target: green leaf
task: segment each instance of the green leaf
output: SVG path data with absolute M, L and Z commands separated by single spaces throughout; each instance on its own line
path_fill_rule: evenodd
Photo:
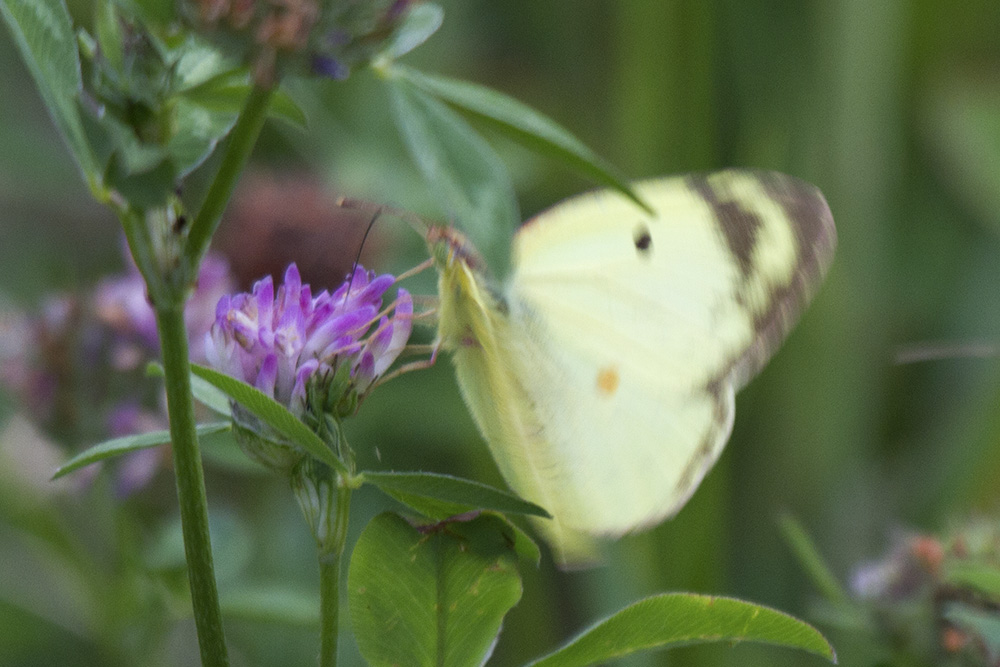
M 93 446 L 75 456 L 57 469 L 52 479 L 56 479 L 88 465 L 119 455 L 138 450 L 157 446 L 169 443 L 171 438 L 168 430 L 126 436 L 106 441 Z M 201 425 L 197 427 L 197 436 L 202 437 L 228 430 L 232 427 L 229 422 L 220 422 Z
M 824 560 L 813 542 L 803 527 L 793 516 L 786 514 L 779 518 L 779 524 L 786 542 L 792 550 L 803 568 L 821 594 L 830 602 L 841 604 L 849 602 L 848 596 Z
M 123 38 L 118 8 L 111 0 L 98 0 L 95 10 L 95 30 L 101 56 L 106 59 L 112 68 L 118 72 L 123 72 L 125 68 L 125 62 Z
M 527 533 L 514 523 L 508 521 L 508 524 L 513 531 L 514 549 L 518 556 L 524 561 L 532 563 L 537 567 L 540 563 L 541 559 L 541 552 L 537 544 Z
M 69 13 L 63 0 L 0 0 L 0 13 L 7 24 L 26 64 L 56 125 L 67 142 L 76 161 L 92 191 L 96 194 L 101 190 L 100 179 L 101 169 L 85 134 L 77 102 L 82 86 L 82 81 L 77 43 Z
M 444 11 L 439 5 L 428 2 L 412 5 L 402 24 L 396 31 L 385 47 L 372 61 L 376 62 L 383 61 L 387 63 L 411 51 L 422 44 L 441 27 L 444 17 Z
M 202 378 L 223 392 L 281 435 L 287 438 L 320 461 L 329 465 L 335 470 L 345 476 L 350 476 L 344 465 L 333 453 L 323 440 L 285 407 L 256 388 L 217 371 L 192 363 L 192 374 Z
M 232 415 L 229 396 L 202 378 L 192 373 L 191 380 L 192 394 L 196 400 L 221 416 L 231 418 Z M 146 376 L 152 378 L 165 378 L 164 367 L 159 362 L 152 361 L 147 363 L 144 371 Z
M 484 514 L 466 522 L 446 522 L 418 529 L 396 514 L 386 513 L 375 517 L 362 532 L 354 549 L 349 569 L 348 590 L 351 623 L 360 651 L 369 664 L 377 666 L 399 665 L 437 667 L 463 667 L 482 664 L 491 651 L 506 612 L 519 601 L 522 591 L 511 525 L 497 515 Z
M 407 81 L 397 77 L 387 79 L 395 121 L 415 162 L 425 179 L 442 199 L 441 205 L 448 215 L 459 220 L 475 244 L 491 261 L 495 269 L 505 268 L 510 237 L 520 221 L 512 184 L 505 166 L 497 154 L 459 115 L 441 102 Z
M 177 19 L 177 3 L 173 0 L 117 0 L 133 14 L 139 17 L 143 24 L 149 26 L 163 26 Z
M 241 82 L 246 83 L 249 76 L 247 71 L 238 67 L 238 60 L 230 57 L 214 46 L 189 33 L 172 48 L 166 59 L 174 63 L 172 67 L 173 73 L 172 91 L 181 94 L 208 85 L 222 77 L 233 75 L 240 77 Z
M 195 399 L 219 415 L 231 418 L 231 408 L 228 396 L 223 392 L 207 381 L 196 375 L 192 374 L 191 379 L 192 393 Z
M 504 513 L 515 513 L 550 518 L 549 514 L 541 507 L 511 494 L 478 482 L 441 474 L 421 472 L 363 472 L 363 480 L 374 485 L 389 495 L 432 518 L 441 519 L 474 509 L 493 510 Z M 446 515 L 434 510 L 435 505 L 431 503 L 429 512 L 423 510 L 420 505 L 427 499 L 434 501 L 442 501 L 448 507 Z
M 178 179 L 182 178 L 202 164 L 212 153 L 219 141 L 227 135 L 235 124 L 238 114 L 212 111 L 180 97 L 175 100 L 175 121 L 179 129 L 171 138 L 167 145 L 166 150 L 174 163 Z
M 836 662 L 834 650 L 819 632 L 807 624 L 781 612 L 766 607 L 735 599 L 683 593 L 668 593 L 644 599 L 629 606 L 593 626 L 553 653 L 529 664 L 547 667 L 573 667 L 597 664 L 636 652 L 654 649 L 663 649 L 702 643 L 751 641 L 802 649 Z
M 944 583 L 957 587 L 973 589 L 983 595 L 987 596 L 996 602 L 1000 602 L 1000 571 L 997 567 L 982 563 L 958 562 L 945 567 Z
M 561 161 L 597 183 L 617 190 L 648 211 L 649 207 L 638 197 L 621 173 L 612 165 L 601 158 L 571 133 L 553 120 L 511 97 L 489 88 L 477 84 L 421 72 L 398 64 L 393 69 L 393 74 L 410 82 L 427 92 L 490 124 L 496 130 L 538 152 Z
M 217 75 L 180 91 L 179 98 L 211 111 L 222 113 L 231 113 L 235 117 L 243 107 L 252 88 L 249 76 L 245 69 L 234 69 Z M 281 89 L 273 94 L 268 110 L 268 117 L 279 119 L 301 128 L 307 127 L 307 118 L 304 111 L 291 96 Z

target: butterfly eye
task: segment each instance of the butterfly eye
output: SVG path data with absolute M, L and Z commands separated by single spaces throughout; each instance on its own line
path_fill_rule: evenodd
M 634 232 L 634 244 L 639 255 L 644 255 L 648 256 L 650 254 L 652 245 L 652 238 L 649 229 L 644 224 L 640 224 Z

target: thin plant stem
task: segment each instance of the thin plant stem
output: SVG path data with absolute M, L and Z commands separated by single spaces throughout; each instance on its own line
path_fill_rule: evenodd
M 184 251 L 185 260 L 180 281 L 172 280 L 154 269 L 155 262 L 149 255 L 149 238 L 140 234 L 143 221 L 128 215 L 128 207 L 119 207 L 131 249 L 144 276 L 154 305 L 163 358 L 176 483 L 194 617 L 203 667 L 225 667 L 229 664 L 221 615 L 210 540 L 205 482 L 197 436 L 190 382 L 190 364 L 187 335 L 183 314 L 187 279 L 195 275 L 240 175 L 252 151 L 265 120 L 273 88 L 253 87 L 226 145 L 219 168 L 199 212 L 191 226 Z
M 191 388 L 187 333 L 181 304 L 157 305 L 156 316 L 163 360 L 175 476 L 194 617 L 203 667 L 224 667 L 229 664 L 220 609 L 209 533 L 207 503 L 204 475 L 197 437 Z
M 191 266 L 197 266 L 206 252 L 244 167 L 250 156 L 265 121 L 274 88 L 254 85 L 226 144 L 219 169 L 191 226 L 185 252 L 185 256 Z
M 341 562 L 345 546 L 352 489 L 338 476 L 339 483 L 337 494 L 333 535 L 329 550 L 320 549 L 319 556 L 320 582 L 320 652 L 319 663 L 320 667 L 335 667 L 337 660 L 339 621 Z

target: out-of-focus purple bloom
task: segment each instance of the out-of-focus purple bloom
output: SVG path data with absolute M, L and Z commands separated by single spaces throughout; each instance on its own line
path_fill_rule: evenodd
M 43 424 L 54 418 L 57 405 L 67 392 L 69 379 L 73 376 L 73 345 L 86 337 L 87 327 L 80 323 L 80 311 L 78 301 L 69 295 L 58 294 L 47 297 L 38 313 L 31 315 L 17 311 L 0 313 L 0 385 L 14 396 L 36 422 Z
M 38 375 L 29 362 L 31 351 L 36 339 L 33 324 L 25 313 L 12 311 L 0 313 L 0 383 L 9 390 L 20 395 L 29 396 L 36 393 L 34 389 Z
M 117 498 L 125 498 L 147 485 L 158 470 L 165 459 L 169 457 L 169 448 L 165 445 L 135 451 L 121 458 L 118 464 L 114 487 Z M 163 413 L 149 410 L 132 401 L 126 401 L 115 407 L 108 416 L 108 428 L 112 437 L 117 437 L 166 429 L 169 425 Z
M 923 535 L 898 535 L 890 552 L 880 560 L 866 562 L 855 568 L 850 580 L 851 592 L 859 599 L 887 602 L 911 599 L 934 585 L 940 571 L 944 553 L 942 543 L 935 538 Z
M 156 350 L 158 346 L 158 337 L 154 312 L 147 298 L 145 284 L 141 275 L 135 265 L 129 261 L 126 273 L 108 277 L 99 282 L 95 290 L 93 301 L 96 313 L 100 320 L 121 337 L 150 350 Z M 127 363 L 120 366 L 116 363 L 119 368 L 131 368 L 137 364 Z
M 386 20 L 393 21 L 400 19 L 409 8 L 412 3 L 412 0 L 395 0 L 392 5 L 386 13 Z
M 286 271 L 283 284 L 275 291 L 270 275 L 254 285 L 252 292 L 223 297 L 218 303 L 215 323 L 205 340 L 205 354 L 213 366 L 254 386 L 288 407 L 300 417 L 307 409 L 307 392 L 312 381 L 332 381 L 340 372 L 347 371 L 350 381 L 344 392 L 362 396 L 396 359 L 408 340 L 412 328 L 413 302 L 408 292 L 400 287 L 395 301 L 382 312 L 382 297 L 396 280 L 389 274 L 378 275 L 357 267 L 350 279 L 332 293 L 324 291 L 313 297 L 310 287 L 302 284 L 298 269 L 293 262 Z
M 312 58 L 312 69 L 314 73 L 336 81 L 347 79 L 350 73 L 350 69 L 342 63 L 333 57 L 322 55 L 314 55 Z
M 168 422 L 157 392 L 139 378 L 135 371 L 158 356 L 159 348 L 154 312 L 146 297 L 144 279 L 129 258 L 126 272 L 105 278 L 88 295 L 57 295 L 47 298 L 38 312 L 0 311 L 0 388 L 9 392 L 26 415 L 43 430 L 58 437 L 70 431 L 89 443 L 107 438 L 164 429 Z M 194 361 L 204 362 L 202 341 L 214 322 L 216 301 L 234 288 L 227 260 L 213 253 L 204 258 L 193 294 L 186 305 L 185 318 Z M 163 460 L 163 447 L 128 454 L 117 464 L 115 488 L 120 498 L 145 485 Z M 118 371 L 129 371 L 126 382 L 109 382 L 106 371 L 109 366 Z
M 158 336 L 154 312 L 147 298 L 144 280 L 131 259 L 124 274 L 107 278 L 100 282 L 95 290 L 94 307 L 98 317 L 118 336 L 112 351 L 112 361 L 119 370 L 134 369 L 158 352 Z M 232 291 L 234 285 L 227 260 L 211 252 L 205 258 L 200 268 L 195 290 L 185 307 L 185 319 L 190 341 L 200 341 L 210 329 L 214 321 L 215 305 L 222 296 Z M 192 361 L 204 363 L 201 346 L 195 345 L 191 347 Z
M 236 49 L 244 58 L 249 54 L 251 70 L 257 82 L 264 82 L 278 71 L 294 71 L 305 65 L 315 74 L 339 80 L 346 78 L 354 67 L 366 62 L 383 50 L 403 23 L 414 0 L 353 0 L 333 2 L 321 0 L 192 0 L 193 8 L 192 18 L 198 17 L 201 29 L 224 36 L 224 50 Z

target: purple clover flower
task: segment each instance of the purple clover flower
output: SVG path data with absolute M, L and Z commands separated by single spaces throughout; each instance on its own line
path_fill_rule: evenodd
M 218 302 L 215 323 L 205 338 L 205 352 L 209 363 L 218 369 L 263 391 L 301 417 L 307 409 L 307 392 L 313 380 L 331 380 L 346 368 L 351 380 L 347 391 L 362 397 L 394 362 L 407 342 L 412 328 L 413 302 L 408 292 L 400 287 L 394 302 L 382 311 L 382 297 L 395 280 L 390 274 L 377 275 L 357 266 L 352 276 L 333 293 L 324 291 L 314 297 L 308 284 L 303 286 L 297 266 L 293 262 L 285 272 L 284 283 L 275 291 L 271 276 L 258 281 L 251 292 L 222 297 Z

